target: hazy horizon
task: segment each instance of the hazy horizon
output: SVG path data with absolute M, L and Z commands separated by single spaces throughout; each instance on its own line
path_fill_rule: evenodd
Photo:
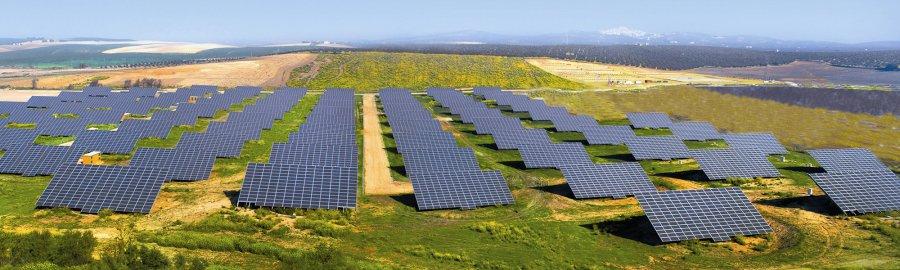
M 247 3 L 235 1 L 198 1 L 182 2 L 169 0 L 148 2 L 91 1 L 78 0 L 62 2 L 20 1 L 0 4 L 5 13 L 0 19 L 0 37 L 37 37 L 60 38 L 87 37 L 246 44 L 281 43 L 309 40 L 362 41 L 426 35 L 464 31 L 480 31 L 508 35 L 532 35 L 584 31 L 598 31 L 620 26 L 653 33 L 687 32 L 731 36 L 755 36 L 782 39 L 856 43 L 900 40 L 900 31 L 896 31 L 895 15 L 900 9 L 900 2 L 860 1 L 851 2 L 802 0 L 785 3 L 771 0 L 742 3 L 711 1 L 686 1 L 672 2 L 659 0 L 621 3 L 598 3 L 587 1 L 565 1 L 561 4 L 539 1 L 493 2 L 485 3 L 470 0 L 422 2 L 405 0 L 382 3 L 363 1 L 345 1 L 335 4 L 316 2 L 271 1 L 264 3 Z

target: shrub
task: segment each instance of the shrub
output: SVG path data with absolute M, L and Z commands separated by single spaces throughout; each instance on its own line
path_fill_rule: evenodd
M 35 232 L 24 234 L 19 234 L 0 232 L 0 265 L 20 265 L 32 263 L 49 262 L 61 266 L 73 266 L 86 264 L 92 261 L 91 255 L 97 244 L 96 240 L 90 232 L 65 231 L 60 235 L 54 235 L 47 232 Z
M 131 243 L 126 245 L 123 249 L 104 254 L 100 262 L 91 265 L 91 269 L 103 270 L 108 269 L 132 269 L 136 270 L 153 269 L 167 269 L 170 264 L 168 259 L 162 252 L 155 248 L 137 244 Z
M 349 234 L 350 230 L 349 228 L 333 224 L 327 221 L 316 220 L 312 220 L 304 218 L 298 218 L 295 222 L 295 228 L 305 230 L 310 230 L 313 234 L 321 236 L 330 237 L 338 237 L 343 236 Z

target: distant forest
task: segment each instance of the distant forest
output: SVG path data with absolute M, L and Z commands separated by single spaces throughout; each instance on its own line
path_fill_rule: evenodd
M 424 44 L 420 45 L 373 45 L 359 48 L 359 49 L 389 52 L 413 52 L 426 53 L 491 55 L 525 57 L 549 57 L 565 59 L 590 61 L 664 69 L 679 70 L 703 67 L 737 67 L 786 64 L 797 60 L 814 61 L 822 61 L 838 66 L 891 70 L 895 70 L 900 60 L 900 50 L 851 52 L 783 52 L 719 47 L 671 45 L 646 46 L 628 45 L 559 45 L 537 46 L 483 44 L 479 45 L 437 44 Z

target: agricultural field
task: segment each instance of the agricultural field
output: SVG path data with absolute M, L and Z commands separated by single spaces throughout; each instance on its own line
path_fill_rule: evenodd
M 362 92 L 374 92 L 382 88 L 395 87 L 422 90 L 429 87 L 438 86 L 458 88 L 468 88 L 478 86 L 492 85 L 512 89 L 531 89 L 538 88 L 561 89 L 582 89 L 588 86 L 567 80 L 542 70 L 530 64 L 522 58 L 490 56 L 398 53 L 361 52 L 357 53 L 322 54 L 324 63 L 313 78 L 290 80 L 289 87 L 307 87 L 311 89 L 340 88 L 352 88 Z
M 692 84 L 699 85 L 744 85 L 763 84 L 761 80 L 708 75 L 689 71 L 673 71 L 639 67 L 608 64 L 593 62 L 584 62 L 554 59 L 550 58 L 529 58 L 527 62 L 546 71 L 564 78 L 589 85 L 593 88 L 610 90 L 643 89 L 659 86 Z
M 184 65 L 156 68 L 139 68 L 52 75 L 37 76 L 37 86 L 41 89 L 60 89 L 71 88 L 80 89 L 96 79 L 102 85 L 113 87 L 122 87 L 126 80 L 134 81 L 140 79 L 159 79 L 164 88 L 184 87 L 197 84 L 230 87 L 248 85 L 267 87 L 283 86 L 288 79 L 293 69 L 310 63 L 316 58 L 316 54 L 300 53 L 266 56 L 226 62 Z M 0 79 L 0 85 L 7 85 L 13 88 L 32 88 L 32 80 L 31 76 Z

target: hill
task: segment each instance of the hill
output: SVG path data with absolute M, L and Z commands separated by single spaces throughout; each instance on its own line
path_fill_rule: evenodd
M 799 60 L 812 61 L 821 61 L 840 66 L 880 69 L 900 62 L 900 50 L 885 51 L 837 52 L 798 52 L 772 51 L 704 46 L 664 45 L 639 46 L 633 45 L 549 45 L 535 46 L 478 44 L 428 44 L 424 45 L 373 45 L 362 49 L 392 52 L 416 52 L 423 53 L 496 55 L 520 57 L 549 57 L 563 59 L 591 61 L 614 64 L 678 70 L 702 67 L 734 67 L 780 65 Z
M 523 58 L 490 56 L 453 55 L 402 53 L 361 52 L 355 53 L 323 54 L 322 65 L 314 78 L 301 78 L 297 71 L 287 85 L 297 87 L 307 87 L 313 89 L 323 89 L 331 87 L 344 88 L 352 88 L 365 92 L 374 92 L 381 88 L 398 87 L 419 90 L 436 86 L 462 88 L 489 85 L 495 85 L 511 89 L 553 88 L 562 89 L 583 89 L 586 85 L 566 80 L 527 63 Z

